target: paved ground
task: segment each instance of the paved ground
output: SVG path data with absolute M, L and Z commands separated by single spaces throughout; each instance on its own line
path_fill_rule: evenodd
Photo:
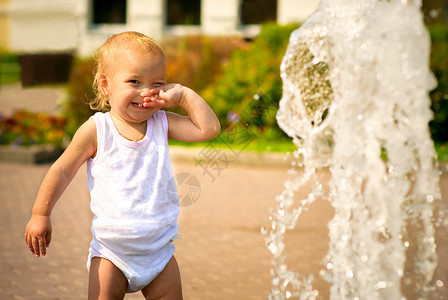
M 177 247 L 176 254 L 181 269 L 185 299 L 266 299 L 270 286 L 270 257 L 260 233 L 260 227 L 269 225 L 269 207 L 275 207 L 274 199 L 280 192 L 287 173 L 284 168 L 254 168 L 231 165 L 211 182 L 210 177 L 204 176 L 200 168 L 186 162 L 177 162 L 174 173 L 189 173 L 197 178 L 201 185 L 201 194 L 193 205 L 182 208 L 179 220 L 181 238 L 175 242 Z M 86 185 L 85 166 L 81 169 L 58 203 L 53 214 L 54 237 L 47 256 L 38 259 L 31 255 L 23 240 L 23 233 L 37 189 L 49 165 L 27 165 L 0 161 L 0 195 L 2 208 L 0 212 L 0 299 L 86 299 L 87 275 L 85 264 L 90 237 L 90 227 L 89 197 Z M 317 201 L 301 219 L 296 229 L 287 236 L 288 252 L 288 263 L 306 274 L 315 273 L 316 285 L 323 299 L 328 299 L 328 287 L 319 277 L 320 262 L 327 250 L 328 242 L 326 224 L 331 217 L 331 210 L 325 201 Z M 447 252 L 445 232 L 443 253 L 438 254 L 444 259 L 437 276 L 447 282 Z M 442 181 L 445 199 L 448 194 L 448 176 L 443 176 Z M 142 299 L 140 294 L 131 294 L 125 299 Z M 447 296 L 446 289 L 439 289 L 439 295 Z
M 58 111 L 61 102 L 65 96 L 63 87 L 54 86 L 56 87 L 21 88 L 20 82 L 15 84 L 3 85 L 0 86 L 0 114 L 10 115 L 17 110 L 24 109 L 34 112 L 40 112 L 52 114 Z
M 194 165 L 193 160 L 184 159 L 174 162 L 174 174 L 192 174 L 201 184 L 199 197 L 193 205 L 182 208 L 179 220 L 181 239 L 176 240 L 176 256 L 180 265 L 185 299 L 266 299 L 270 288 L 270 256 L 260 232 L 261 226 L 269 226 L 269 207 L 275 207 L 275 196 L 281 193 L 283 183 L 288 177 L 286 167 L 249 167 L 233 162 L 219 173 L 204 174 L 202 168 Z M 30 254 L 23 238 L 23 232 L 40 183 L 50 165 L 31 165 L 6 162 L 0 162 L 0 270 L 0 299 L 86 299 L 87 285 L 87 272 L 85 265 L 90 238 L 90 223 L 89 198 L 86 182 L 85 166 L 81 169 L 60 200 L 53 213 L 53 240 L 47 257 L 37 259 Z M 319 291 L 320 299 L 328 299 L 328 285 L 321 280 L 318 274 L 328 246 L 328 232 L 326 225 L 332 214 L 330 206 L 325 201 L 316 201 L 300 219 L 297 228 L 287 234 L 287 263 L 302 273 L 315 275 L 315 286 Z M 446 230 L 438 232 L 440 264 L 435 278 L 444 281 L 445 287 L 439 288 L 432 299 L 448 299 L 448 235 Z M 444 200 L 448 202 L 448 175 L 443 175 L 441 182 Z M 130 294 L 125 299 L 142 299 L 141 294 Z M 0 108 L 15 105 L 11 100 L 7 106 L 2 97 Z

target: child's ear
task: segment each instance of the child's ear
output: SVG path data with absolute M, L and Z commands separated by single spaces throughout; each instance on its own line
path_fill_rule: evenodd
M 109 96 L 109 91 L 108 78 L 103 74 L 99 76 L 98 82 L 98 86 L 101 93 L 105 96 Z

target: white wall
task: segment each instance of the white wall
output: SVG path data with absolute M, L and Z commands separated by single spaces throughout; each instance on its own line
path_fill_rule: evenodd
M 203 33 L 208 34 L 231 34 L 236 32 L 238 24 L 238 10 L 239 0 L 229 0 L 225 1 L 219 0 L 202 0 L 201 21 L 203 29 Z
M 245 34 L 256 34 L 260 26 L 240 26 L 238 14 L 239 0 L 202 0 L 201 17 L 201 26 L 165 26 L 164 18 L 166 9 L 164 0 L 128 0 L 127 15 L 127 24 L 90 24 L 91 16 L 91 0 L 11 0 L 10 13 L 10 50 L 21 53 L 58 52 L 76 51 L 80 56 L 89 56 L 112 34 L 127 30 L 134 30 L 142 32 L 160 40 L 164 35 L 171 34 L 201 33 L 210 35 Z M 319 4 L 320 0 L 278 0 L 278 10 L 277 18 L 279 23 L 302 22 L 312 13 Z
M 10 8 L 10 49 L 18 53 L 41 52 L 46 52 L 50 51 L 57 52 L 72 50 L 76 48 L 78 37 L 77 18 L 75 13 L 77 0 L 47 0 L 43 1 L 29 0 L 12 0 Z
M 277 22 L 281 24 L 296 22 L 296 23 L 300 22 L 304 22 L 312 12 L 314 12 L 321 0 L 278 0 L 277 18 Z

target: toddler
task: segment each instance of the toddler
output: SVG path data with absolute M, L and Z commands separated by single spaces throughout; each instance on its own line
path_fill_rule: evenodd
M 91 228 L 93 237 L 90 247 L 87 265 L 89 270 L 89 299 L 123 299 L 126 292 L 141 291 L 146 299 L 182 299 L 181 281 L 172 241 L 176 238 L 178 229 L 177 220 L 179 206 L 172 198 L 175 187 L 170 179 L 173 177 L 167 142 L 168 139 L 193 142 L 211 139 L 219 133 L 220 125 L 213 111 L 201 97 L 192 90 L 179 84 L 166 84 L 166 61 L 162 48 L 152 39 L 138 32 L 125 32 L 111 36 L 96 52 L 96 72 L 94 81 L 97 97 L 91 101 L 91 108 L 101 111 L 95 114 L 78 129 L 70 144 L 58 160 L 51 166 L 40 187 L 25 234 L 26 242 L 34 256 L 45 256 L 51 240 L 52 227 L 50 217 L 53 207 L 82 164 L 87 161 L 88 185 L 91 196 L 91 209 L 94 215 Z M 181 116 L 161 109 L 179 105 L 187 112 L 188 116 Z

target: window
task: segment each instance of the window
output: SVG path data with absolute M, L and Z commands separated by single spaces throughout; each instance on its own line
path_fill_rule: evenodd
M 93 0 L 93 24 L 101 24 L 106 23 L 111 24 L 122 24 L 126 23 L 126 0 Z
M 193 0 L 189 1 L 181 0 L 168 0 L 166 9 L 167 15 L 167 25 L 200 25 L 201 5 L 201 0 Z
M 259 24 L 269 22 L 275 22 L 277 18 L 277 0 L 240 0 L 240 23 L 243 25 L 255 24 Z

